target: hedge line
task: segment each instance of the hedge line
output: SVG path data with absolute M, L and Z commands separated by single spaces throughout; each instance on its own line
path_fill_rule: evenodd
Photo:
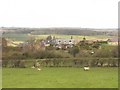
M 22 68 L 29 67 L 33 66 L 36 62 L 36 60 L 40 63 L 42 67 L 81 67 L 85 66 L 98 67 L 118 67 L 118 58 L 54 58 L 50 59 L 40 59 L 24 60 L 3 60 L 2 62 L 2 66 L 5 67 L 20 67 Z

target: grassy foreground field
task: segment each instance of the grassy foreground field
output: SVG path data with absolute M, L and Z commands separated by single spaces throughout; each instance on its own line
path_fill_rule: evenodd
M 60 67 L 62 68 L 44 68 L 40 71 L 35 70 L 37 69 L 25 68 L 26 69 L 18 68 L 3 68 L 3 88 L 117 88 L 118 86 L 118 69 L 116 68 L 91 68 L 90 71 L 85 71 L 81 68 L 71 68 L 65 67 L 67 68 Z

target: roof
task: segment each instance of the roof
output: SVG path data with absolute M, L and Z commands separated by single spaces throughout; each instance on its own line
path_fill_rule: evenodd
M 118 38 L 113 38 L 111 39 L 107 40 L 110 42 L 118 42 Z
M 74 44 L 75 42 L 75 40 L 73 39 L 56 39 L 54 40 L 55 44 Z

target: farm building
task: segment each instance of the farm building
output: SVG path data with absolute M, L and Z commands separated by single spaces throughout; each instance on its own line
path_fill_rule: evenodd
M 79 41 L 80 46 L 83 45 L 91 45 L 95 43 L 97 41 L 90 40 L 86 40 L 85 36 L 82 41 L 81 39 L 80 43 Z
M 107 40 L 109 45 L 118 45 L 118 38 L 111 38 L 113 39 L 109 39 Z
M 50 36 L 48 36 L 46 40 L 43 40 L 42 44 L 43 42 L 45 47 L 46 45 L 46 47 L 52 45 L 52 46 L 57 48 L 62 49 L 64 48 L 65 49 L 72 47 L 76 44 L 75 39 L 71 38 L 69 39 L 61 38 L 57 38 Z
M 59 48 L 62 49 L 60 48 L 65 49 L 70 48 L 74 46 L 75 42 L 75 40 L 73 39 L 56 39 L 54 40 L 55 44 L 54 42 L 55 47 Z
M 60 44 L 58 45 L 62 44 L 66 44 L 64 45 L 68 44 L 66 45 L 75 44 L 75 40 L 73 39 L 56 39 L 52 41 L 54 41 L 54 44 Z
M 58 39 L 47 40 L 43 41 L 45 42 L 45 46 L 49 46 L 52 45 L 57 48 L 62 49 L 62 48 L 66 49 L 72 47 L 73 47 L 74 43 L 75 45 L 75 40 L 73 39 L 66 39 L 58 38 L 60 39 L 56 38 Z

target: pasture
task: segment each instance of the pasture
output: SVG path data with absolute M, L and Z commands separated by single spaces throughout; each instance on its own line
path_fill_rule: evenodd
M 113 38 L 113 36 L 109 36 L 101 35 L 97 35 L 95 36 L 85 36 L 87 40 L 107 40 L 109 38 Z M 57 34 L 53 34 L 50 36 L 55 36 L 57 38 L 63 38 L 68 39 L 72 37 L 70 36 L 74 37 L 72 38 L 77 40 L 78 39 L 82 40 L 84 36 L 79 35 L 61 35 Z M 50 35 L 33 35 L 29 34 L 29 36 L 35 37 L 37 39 L 45 39 Z
M 7 33 L 3 35 L 3 37 L 16 41 L 23 41 L 23 42 L 29 39 L 29 36 L 26 34 L 20 34 L 12 33 L 8 33 L 7 35 Z
M 118 86 L 118 68 L 105 67 L 99 68 L 101 67 L 94 68 L 90 68 L 90 70 L 88 71 L 84 71 L 83 68 L 67 67 L 45 67 L 40 71 L 36 70 L 38 69 L 26 68 L 3 68 L 2 76 L 3 88 L 117 88 Z
M 32 38 L 30 37 L 34 37 L 36 39 L 45 39 L 50 35 L 48 34 L 49 35 L 40 35 L 26 34 L 15 34 L 9 33 L 11 34 L 6 34 L 2 36 L 8 38 L 9 38 L 9 39 L 17 41 L 23 41 L 23 42 L 28 40 Z M 98 35 L 94 35 L 96 36 L 85 36 L 87 40 L 107 40 L 109 38 L 114 38 L 114 36 Z M 66 39 L 71 38 L 71 36 L 75 39 L 77 39 L 82 40 L 84 36 L 80 35 L 66 35 L 54 34 L 50 34 L 52 36 L 55 36 L 57 38 L 65 38 Z

